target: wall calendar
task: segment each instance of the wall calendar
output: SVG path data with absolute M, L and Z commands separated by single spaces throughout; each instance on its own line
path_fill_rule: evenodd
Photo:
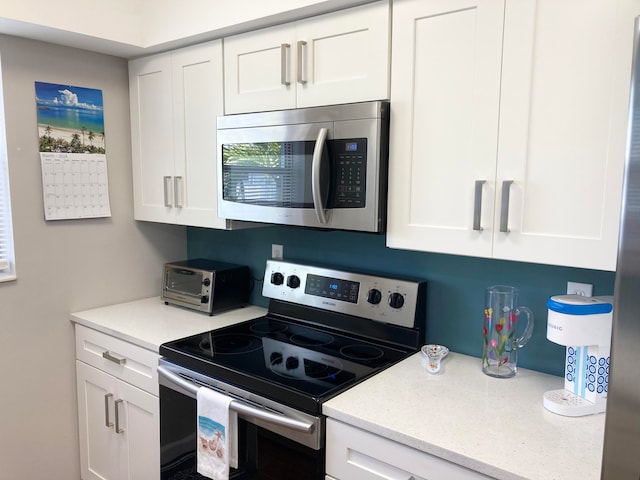
M 39 146 L 42 176 L 44 211 L 45 220 L 53 220 L 107 217 L 111 216 L 109 199 L 108 176 L 105 142 L 102 90 L 39 82 L 35 83 L 39 138 Z

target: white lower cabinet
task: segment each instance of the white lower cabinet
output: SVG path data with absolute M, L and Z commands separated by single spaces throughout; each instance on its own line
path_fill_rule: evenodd
M 138 374 L 142 380 L 140 384 L 148 389 L 151 384 L 149 378 L 155 377 L 157 354 L 79 325 L 76 328 L 76 365 L 81 465 L 82 480 L 158 480 L 160 476 L 159 417 L 159 399 L 157 395 L 157 384 L 153 394 L 121 378 L 135 379 Z
M 326 441 L 326 480 L 380 480 L 384 479 L 421 480 L 475 480 L 492 478 L 450 462 L 414 449 L 374 434 L 329 418 L 327 422 Z

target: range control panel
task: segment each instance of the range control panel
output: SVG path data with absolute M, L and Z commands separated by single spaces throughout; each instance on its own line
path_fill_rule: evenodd
M 266 266 L 262 294 L 268 298 L 314 307 L 406 327 L 413 329 L 419 302 L 424 302 L 425 281 L 392 278 L 344 271 L 277 260 L 268 260 Z

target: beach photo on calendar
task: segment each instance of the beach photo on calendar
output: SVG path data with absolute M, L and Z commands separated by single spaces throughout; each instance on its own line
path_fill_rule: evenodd
M 97 89 L 40 82 L 35 82 L 39 144 L 39 151 L 43 152 L 105 154 L 105 140 L 102 91 Z

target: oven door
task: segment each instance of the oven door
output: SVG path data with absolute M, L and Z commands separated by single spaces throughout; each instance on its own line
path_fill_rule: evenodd
M 320 480 L 324 478 L 324 419 L 306 414 L 249 393 L 161 360 L 158 369 L 160 395 L 161 480 L 172 480 L 205 479 L 196 470 L 196 426 L 197 418 L 196 392 L 202 386 L 215 389 L 235 399 L 230 406 L 238 412 L 238 468 L 230 470 L 230 478 L 236 480 L 297 480 L 301 479 Z

